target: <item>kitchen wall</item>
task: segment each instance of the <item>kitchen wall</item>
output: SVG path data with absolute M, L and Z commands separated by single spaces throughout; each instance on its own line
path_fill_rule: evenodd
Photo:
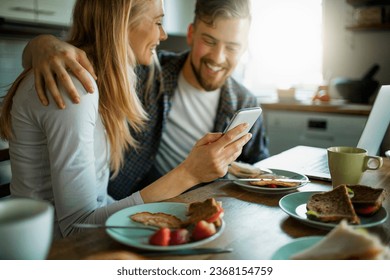
M 4 37 L 0 35 L 0 96 L 4 96 L 13 80 L 18 76 L 23 69 L 21 61 L 21 55 L 25 46 L 29 39 L 20 38 L 16 38 Z
M 323 0 L 324 41 L 323 68 L 324 78 L 328 79 L 339 76 L 357 79 L 361 78 L 366 71 L 375 63 L 379 63 L 380 69 L 374 77 L 382 84 L 390 84 L 390 53 L 389 49 L 390 43 L 390 30 L 376 31 L 351 31 L 346 29 L 346 26 L 350 26 L 353 22 L 353 7 L 344 0 Z
M 377 80 L 383 85 L 390 85 L 390 53 L 389 49 L 390 43 L 390 30 L 368 31 L 351 31 L 346 29 L 346 26 L 350 26 L 354 23 L 353 14 L 353 7 L 344 0 L 323 0 L 323 20 L 324 24 L 323 51 L 323 70 L 324 78 L 329 82 L 330 79 L 336 77 L 344 77 L 358 79 L 375 63 L 380 64 L 380 69 L 374 77 Z M 381 146 L 381 154 L 390 149 L 390 126 L 389 126 Z M 333 95 L 337 95 L 334 89 L 331 89 Z

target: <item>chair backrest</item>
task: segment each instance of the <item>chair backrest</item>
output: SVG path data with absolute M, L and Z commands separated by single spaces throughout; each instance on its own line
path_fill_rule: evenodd
M 0 150 L 0 198 L 3 197 L 10 195 L 10 186 L 11 174 L 9 150 L 8 148 L 5 148 Z

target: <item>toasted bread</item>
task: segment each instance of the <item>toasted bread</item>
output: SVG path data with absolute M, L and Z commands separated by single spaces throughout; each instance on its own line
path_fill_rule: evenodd
M 139 222 L 145 225 L 154 226 L 159 228 L 168 227 L 166 228 L 176 229 L 181 228 L 184 222 L 177 217 L 173 215 L 159 212 L 158 213 L 144 212 L 140 212 L 130 216 L 131 219 L 136 222 Z
M 187 223 L 190 224 L 194 224 L 198 222 L 199 221 L 204 220 L 209 222 L 213 222 L 216 226 L 220 226 L 221 225 L 221 221 L 220 219 L 222 215 L 221 215 L 223 211 L 222 207 L 214 198 L 210 198 L 202 202 L 195 202 L 190 204 L 188 208 L 188 218 Z
M 346 187 L 350 189 L 353 193 L 351 197 L 351 201 L 355 210 L 358 215 L 367 216 L 371 216 L 377 212 L 381 208 L 384 197 L 384 188 L 373 188 L 368 186 L 362 185 L 346 185 Z
M 264 174 L 268 173 L 261 170 L 261 169 L 257 167 L 247 163 L 239 162 L 232 162 L 229 166 L 228 168 L 228 172 L 233 175 L 239 178 L 255 178 L 263 174 Z
M 285 182 L 281 181 L 275 179 L 275 180 L 254 181 L 252 181 L 248 182 L 252 185 L 257 186 L 268 186 L 285 187 L 295 187 L 299 185 L 301 183 L 293 182 Z
M 345 218 L 349 223 L 354 224 L 360 224 L 360 220 L 355 211 L 349 198 L 347 189 L 345 185 L 341 185 L 330 191 L 312 195 L 309 199 L 306 206 L 307 210 L 308 210 L 307 215 L 309 219 L 313 219 L 318 220 L 324 222 L 339 222 Z
M 329 260 L 352 259 L 359 259 L 363 260 L 374 259 L 390 259 L 390 249 L 383 245 L 378 237 L 362 229 L 356 229 L 349 226 L 345 220 L 344 220 L 331 231 L 322 239 L 317 243 L 307 249 L 295 254 L 290 257 L 290 259 L 303 260 Z

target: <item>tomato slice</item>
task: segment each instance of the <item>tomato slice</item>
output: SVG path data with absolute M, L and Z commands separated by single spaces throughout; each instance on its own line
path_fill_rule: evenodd
M 208 223 L 212 223 L 216 221 L 221 217 L 222 217 L 224 211 L 222 207 L 220 206 L 218 206 L 218 211 L 206 220 Z
M 376 206 L 368 206 L 360 208 L 355 208 L 355 210 L 358 214 L 367 215 L 373 214 L 377 209 L 376 210 Z

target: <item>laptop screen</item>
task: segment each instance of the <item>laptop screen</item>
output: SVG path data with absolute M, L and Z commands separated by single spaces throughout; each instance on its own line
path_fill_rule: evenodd
M 390 85 L 385 85 L 381 87 L 376 98 L 363 132 L 357 145 L 357 147 L 362 148 L 367 150 L 369 155 L 377 155 L 384 136 L 390 122 Z

